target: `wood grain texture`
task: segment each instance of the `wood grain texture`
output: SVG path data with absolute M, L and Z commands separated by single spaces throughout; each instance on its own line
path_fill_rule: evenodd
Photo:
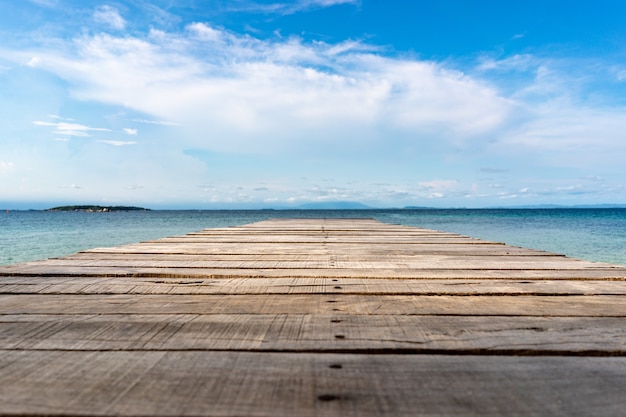
M 0 351 L 0 366 L 3 371 L 3 383 L 0 387 L 3 414 L 19 415 L 62 415 L 241 416 L 449 416 L 453 415 L 472 416 L 622 416 L 626 405 L 623 389 L 626 384 L 626 358 L 575 358 L 494 356 L 388 355 L 349 354 L 213 352 L 130 352 Z
M 560 255 L 431 230 L 385 224 L 369 219 L 279 219 L 231 228 L 207 229 L 184 235 L 110 248 L 93 248 L 67 257 L 0 267 L 0 415 L 314 416 L 513 415 L 622 416 L 626 407 L 626 325 L 626 267 L 572 259 Z

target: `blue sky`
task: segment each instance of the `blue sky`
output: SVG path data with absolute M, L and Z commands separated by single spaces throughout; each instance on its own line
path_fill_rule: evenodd
M 8 208 L 41 208 L 53 204 L 79 203 L 140 205 L 155 208 L 286 207 L 310 202 L 355 201 L 378 207 L 428 206 L 441 207 L 473 207 L 560 204 L 626 203 L 626 1 L 544 1 L 449 0 L 425 1 L 363 0 L 229 1 L 171 0 L 0 0 L 0 206 Z

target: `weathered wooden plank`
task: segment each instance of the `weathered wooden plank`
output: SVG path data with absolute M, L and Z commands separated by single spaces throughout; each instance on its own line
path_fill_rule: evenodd
M 216 243 L 232 243 L 275 244 L 277 243 L 293 245 L 322 244 L 328 245 L 361 244 L 366 244 L 380 242 L 382 237 L 373 236 L 367 237 L 311 236 L 287 236 L 283 235 L 269 236 L 263 234 L 244 237 L 245 236 L 209 236 L 205 237 L 195 236 L 185 236 L 165 238 L 150 242 L 152 243 L 167 244 L 178 243 L 193 244 Z M 420 245 L 427 244 L 431 244 L 452 243 L 470 245 L 474 244 L 485 245 L 490 242 L 467 237 L 458 236 L 424 237 L 405 236 L 400 235 L 395 237 L 384 237 L 385 244 L 389 245 L 400 244 L 398 245 L 416 244 Z M 504 245 L 501 243 L 493 242 L 492 245 Z
M 358 278 L 348 279 L 310 278 L 232 278 L 210 279 L 178 278 L 133 278 L 79 277 L 34 277 L 14 276 L 12 277 L 0 277 L 0 294 L 209 294 L 306 294 L 397 295 L 588 295 L 626 295 L 626 285 L 625 281 L 581 280 L 512 280 L 459 279 L 441 280 L 389 279 L 366 279 Z
M 195 315 L 191 314 L 67 315 L 51 315 L 22 314 L 0 316 L 0 349 L 11 350 L 216 350 L 318 352 L 371 352 L 382 351 L 421 354 L 437 352 L 451 354 L 480 354 L 626 356 L 626 328 L 623 324 L 623 318 L 591 317 L 513 317 L 350 315 L 275 314 L 271 315 L 235 314 Z
M 380 241 L 365 245 L 351 244 L 337 244 L 332 247 L 324 244 L 292 245 L 281 247 L 284 254 L 308 255 L 317 254 L 328 255 L 333 247 L 337 254 L 345 255 L 354 252 L 365 254 L 396 256 L 406 254 L 411 255 L 415 254 L 434 253 L 452 254 L 461 253 L 475 254 L 482 253 L 554 255 L 549 253 L 537 250 L 492 244 L 476 243 L 471 245 L 454 243 L 443 243 L 395 245 L 390 247 L 384 243 L 384 237 Z M 211 242 L 191 244 L 180 243 L 175 245 L 161 244 L 157 242 L 146 242 L 144 243 L 127 245 L 116 247 L 95 248 L 84 251 L 80 254 L 96 253 L 147 254 L 218 255 L 248 255 L 273 255 L 277 254 L 275 246 L 264 243 L 247 243 L 243 246 L 238 243 Z
M 197 268 L 113 267 L 91 267 L 49 266 L 45 260 L 0 268 L 0 276 L 16 276 L 20 275 L 49 277 L 50 276 L 78 276 L 131 277 L 210 278 L 266 277 L 271 278 L 281 277 L 304 278 L 360 278 L 417 279 L 456 279 L 460 278 L 475 279 L 541 279 L 564 280 L 626 280 L 626 269 L 600 266 L 581 269 L 550 269 L 542 268 L 508 269 L 505 261 L 496 269 L 484 269 L 479 267 L 471 269 L 422 268 L 418 269 L 404 268 L 339 268 L 279 269 L 252 268 L 248 269 L 239 268 Z
M 118 251 L 99 250 L 95 249 L 63 257 L 64 260 L 131 260 L 144 259 L 148 256 L 157 260 L 183 261 L 206 260 L 242 260 L 246 261 L 263 259 L 268 260 L 293 261 L 312 260 L 325 260 L 332 256 L 348 261 L 376 257 L 388 261 L 411 259 L 420 259 L 426 256 L 449 257 L 469 256 L 474 257 L 500 257 L 504 255 L 512 257 L 563 257 L 562 255 L 519 248 L 494 249 L 490 247 L 469 248 L 465 246 L 453 248 L 440 247 L 436 248 L 426 247 L 416 252 L 415 248 L 403 251 L 392 251 L 387 248 L 383 250 L 360 250 L 356 248 L 345 253 L 325 249 L 311 252 L 307 251 L 296 252 L 292 249 L 284 253 L 279 253 L 275 250 L 258 251 L 257 253 L 241 253 L 241 250 L 235 251 L 228 251 L 221 247 L 216 246 L 215 251 L 197 252 L 191 250 L 187 253 L 170 253 L 154 250 L 141 252 L 123 251 L 120 247 Z
M 85 295 L 27 294 L 11 295 L 0 295 L 0 314 L 94 314 L 345 314 L 396 315 L 454 315 L 505 316 L 589 316 L 626 317 L 626 304 L 623 296 L 615 295 L 578 296 L 478 296 L 348 295 L 337 294 L 327 295 L 268 294 L 264 295 L 153 295 Z
M 501 257 L 476 257 L 470 256 L 458 257 L 441 256 L 437 257 L 429 256 L 418 257 L 416 256 L 393 262 L 382 259 L 363 261 L 346 261 L 338 259 L 331 259 L 292 261 L 270 260 L 263 259 L 257 260 L 188 260 L 184 261 L 155 259 L 134 260 L 122 259 L 111 260 L 105 259 L 51 259 L 46 262 L 46 266 L 52 268 L 104 268 L 109 267 L 132 268 L 192 268 L 215 269 L 367 269 L 444 269 L 448 270 L 467 269 L 480 269 L 485 270 L 506 268 L 507 270 L 526 269 L 575 270 L 587 268 L 597 269 L 602 266 L 592 262 L 555 257 L 509 257 L 504 267 Z
M 459 234 L 426 229 L 410 228 L 395 228 L 391 227 L 375 228 L 331 229 L 332 228 L 316 229 L 312 228 L 308 229 L 301 228 L 297 229 L 263 228 L 263 229 L 241 226 L 236 228 L 226 229 L 206 229 L 199 231 L 189 233 L 183 236 L 240 236 L 262 235 L 266 236 L 270 235 L 293 236 L 319 236 L 322 231 L 325 234 L 336 236 L 363 236 L 367 237 L 376 236 L 394 236 L 401 234 L 404 236 L 414 236 L 453 237 L 464 236 Z
M 440 416 L 461 415 L 491 416 L 512 415 L 623 416 L 626 403 L 623 388 L 626 384 L 626 358 L 578 358 L 477 356 L 365 355 L 224 352 L 116 352 L 10 351 L 0 353 L 0 403 L 4 414 L 56 415 L 187 416 L 207 415 L 236 416 L 400 416 L 419 415 Z

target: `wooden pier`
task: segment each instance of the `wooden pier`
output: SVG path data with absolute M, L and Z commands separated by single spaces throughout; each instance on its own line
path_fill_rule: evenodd
M 626 416 L 626 267 L 590 262 L 437 231 L 381 223 L 370 219 L 279 219 L 111 248 L 92 249 L 66 257 L 0 268 L 0 415 L 246 416 Z

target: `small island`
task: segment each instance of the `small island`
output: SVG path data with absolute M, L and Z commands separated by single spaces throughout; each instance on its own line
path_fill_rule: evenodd
M 149 209 L 144 208 L 140 207 L 128 206 L 110 206 L 88 205 L 69 205 L 67 206 L 61 206 L 47 209 L 46 211 L 71 211 L 94 212 L 105 212 L 128 211 L 149 211 Z

